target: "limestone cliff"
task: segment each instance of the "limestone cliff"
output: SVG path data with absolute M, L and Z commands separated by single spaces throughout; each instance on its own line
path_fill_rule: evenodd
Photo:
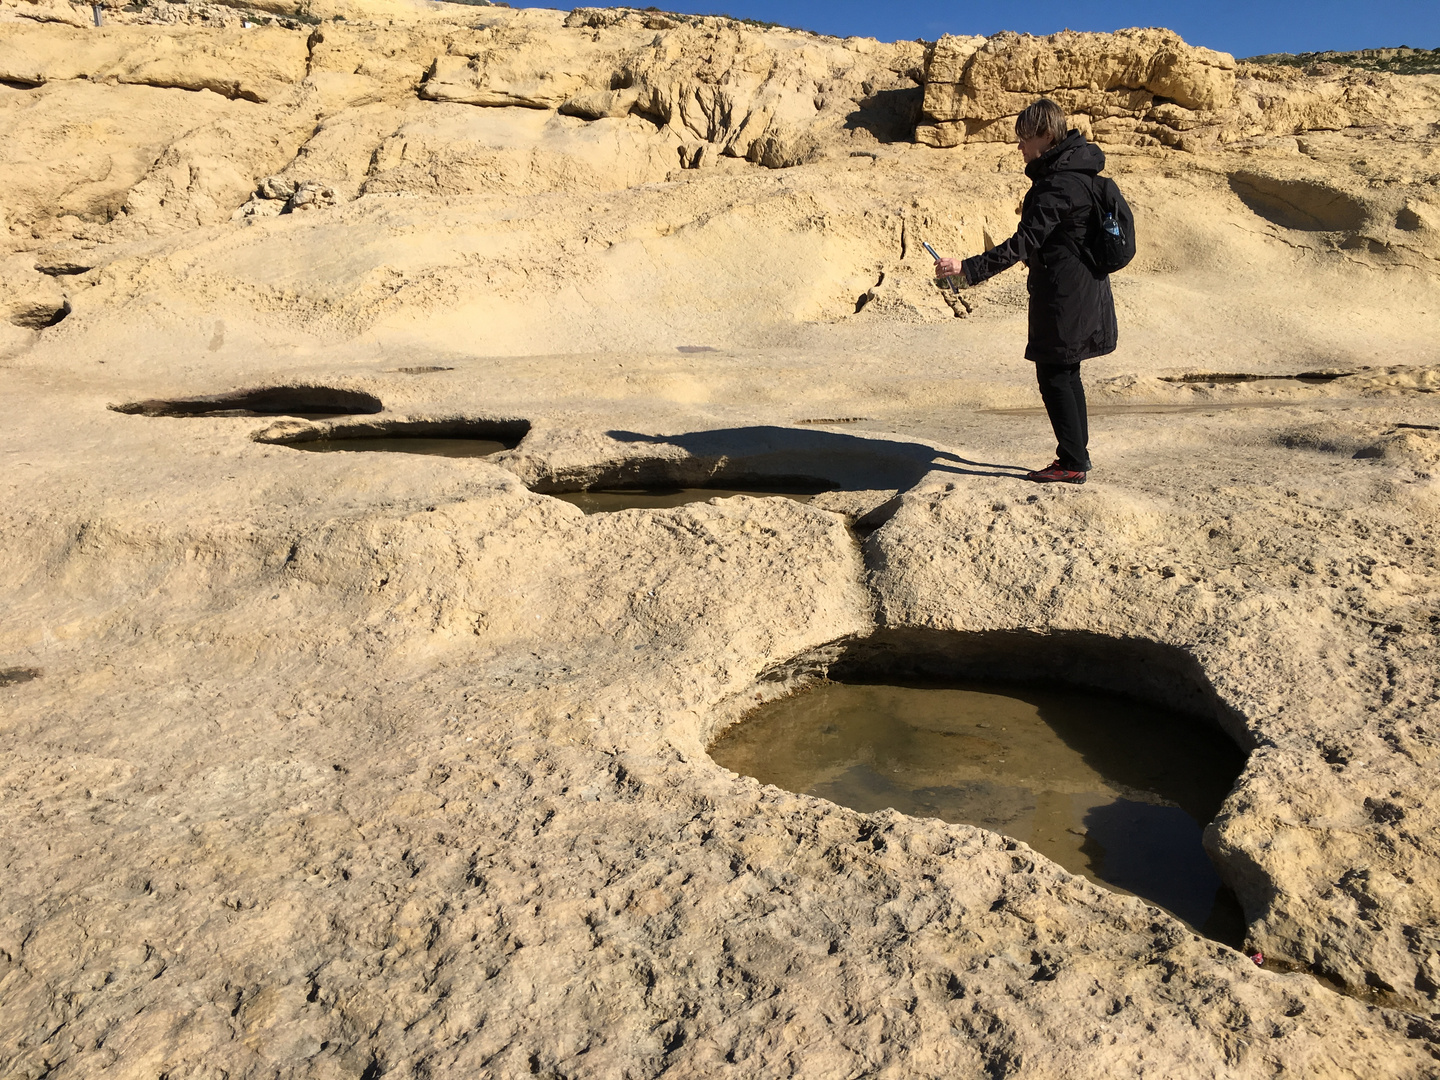
M 1007 33 L 989 39 L 943 36 L 927 53 L 924 103 L 915 139 L 929 146 L 948 147 L 967 141 L 1010 141 L 1014 116 L 1038 96 L 1050 96 L 1080 120 L 1080 126 L 1098 142 L 1169 146 L 1191 150 L 1260 136 L 1293 135 L 1308 131 L 1380 126 L 1403 129 L 1440 122 L 1440 78 L 1400 78 L 1336 67 L 1310 73 L 1291 67 L 1237 63 L 1227 54 L 1189 46 L 1169 30 L 1136 29 L 1107 34 L 1066 32 L 1043 38 Z

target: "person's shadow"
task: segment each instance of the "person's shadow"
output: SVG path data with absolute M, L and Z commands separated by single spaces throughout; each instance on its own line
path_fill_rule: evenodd
M 908 490 L 929 472 L 942 472 L 975 477 L 1020 478 L 1027 470 L 1022 467 L 974 461 L 919 443 L 781 426 L 758 426 L 700 431 L 670 435 L 652 435 L 628 431 L 609 431 L 607 436 L 619 442 L 675 446 L 706 467 L 712 466 L 709 483 L 714 486 L 805 483 L 833 490 Z

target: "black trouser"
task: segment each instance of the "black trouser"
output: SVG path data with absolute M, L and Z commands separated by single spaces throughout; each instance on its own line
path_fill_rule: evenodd
M 1085 399 L 1080 373 L 1080 363 L 1058 364 L 1036 363 L 1037 380 L 1042 398 L 1057 440 L 1057 457 L 1062 468 L 1080 471 L 1090 471 L 1091 465 L 1088 450 L 1088 424 Z

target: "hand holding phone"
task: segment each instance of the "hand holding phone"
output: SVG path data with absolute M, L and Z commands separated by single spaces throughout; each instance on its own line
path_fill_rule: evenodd
M 952 291 L 958 294 L 968 283 L 962 273 L 949 275 L 942 279 L 950 286 Z M 927 252 L 938 264 L 942 259 L 932 246 L 922 239 L 922 245 Z M 937 268 L 937 281 L 940 280 Z

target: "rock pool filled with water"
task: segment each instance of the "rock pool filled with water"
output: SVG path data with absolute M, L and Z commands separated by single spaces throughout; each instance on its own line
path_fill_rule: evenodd
M 559 493 L 554 496 L 579 507 L 587 514 L 612 512 L 628 509 L 664 509 L 719 498 L 726 498 L 741 495 L 756 497 L 783 497 L 807 504 L 820 489 L 807 491 L 791 490 L 676 487 L 666 488 L 595 490 Z
M 1208 936 L 1239 947 L 1245 930 L 1235 897 L 1221 882 L 1201 844 L 1203 828 L 1214 818 L 1244 764 L 1245 755 L 1221 733 L 1188 718 L 1114 696 L 1087 691 L 970 684 L 882 684 L 825 682 L 762 707 L 721 735 L 709 750 L 717 763 L 770 784 L 822 798 L 868 813 L 891 807 L 905 814 L 979 826 L 1021 840 L 1068 870 L 1163 906 Z
M 317 452 L 384 452 L 417 454 L 457 458 L 489 456 L 510 448 L 514 444 L 492 439 L 460 437 L 429 437 L 389 436 L 324 439 L 286 444 L 295 449 Z

